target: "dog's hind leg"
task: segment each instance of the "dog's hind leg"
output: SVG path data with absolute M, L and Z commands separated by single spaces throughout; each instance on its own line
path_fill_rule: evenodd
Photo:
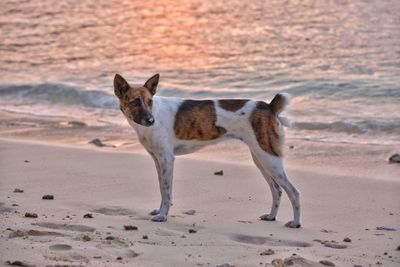
M 159 155 L 151 154 L 155 162 L 156 167 L 158 175 L 159 184 L 161 196 L 161 200 L 160 209 L 153 211 L 149 214 L 154 215 L 150 220 L 158 222 L 163 222 L 167 220 L 169 209 L 171 205 L 172 191 L 173 170 L 174 164 L 174 158 L 175 158 L 173 154 L 167 154 Z
M 300 193 L 292 184 L 289 180 L 285 172 L 282 159 L 280 157 L 274 156 L 262 151 L 263 152 L 256 153 L 256 157 L 263 170 L 267 173 L 270 174 L 274 181 L 281 187 L 282 187 L 287 194 L 291 202 L 292 208 L 293 208 L 294 218 L 293 220 L 288 222 L 285 226 L 292 228 L 298 228 L 301 226 L 300 200 Z
M 282 191 L 279 185 L 275 182 L 270 174 L 266 172 L 256 157 L 254 153 L 252 153 L 252 157 L 255 164 L 257 166 L 267 182 L 269 184 L 272 195 L 273 200 L 272 203 L 271 211 L 269 214 L 265 214 L 261 216 L 260 217 L 261 220 L 271 221 L 275 221 L 276 220 L 276 216 L 279 208 Z

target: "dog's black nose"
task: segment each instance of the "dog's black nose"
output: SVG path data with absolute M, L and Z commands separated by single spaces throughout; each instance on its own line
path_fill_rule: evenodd
M 150 118 L 146 118 L 146 123 L 149 125 L 153 125 L 155 120 L 154 119 L 153 117 L 148 117 Z

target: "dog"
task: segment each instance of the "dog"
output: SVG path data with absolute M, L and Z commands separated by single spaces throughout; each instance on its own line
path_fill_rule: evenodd
M 175 156 L 191 153 L 207 145 L 229 138 L 239 139 L 249 147 L 254 162 L 261 172 L 270 187 L 273 199 L 270 213 L 262 215 L 259 219 L 267 221 L 275 221 L 281 200 L 282 189 L 287 193 L 293 209 L 294 219 L 285 224 L 290 228 L 297 228 L 301 227 L 300 216 L 300 193 L 292 184 L 285 173 L 282 156 L 285 120 L 278 116 L 288 104 L 290 95 L 278 93 L 268 105 L 266 102 L 243 99 L 191 100 L 169 97 L 155 96 L 160 77 L 157 73 L 149 79 L 140 87 L 132 87 L 121 75 L 116 74 L 114 78 L 114 93 L 118 97 L 120 109 L 130 125 L 134 128 L 141 143 L 154 160 L 158 175 L 161 198 L 160 208 L 151 212 L 151 221 L 162 222 L 167 221 L 168 213 L 171 205 L 173 172 Z

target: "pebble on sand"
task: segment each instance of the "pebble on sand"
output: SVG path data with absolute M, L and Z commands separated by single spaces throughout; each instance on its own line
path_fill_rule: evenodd
M 332 262 L 327 260 L 322 260 L 319 262 L 323 265 L 328 266 L 334 266 L 336 265 Z
M 195 210 L 191 209 L 182 213 L 185 213 L 183 214 L 189 215 L 193 215 L 197 212 Z
M 104 239 L 111 241 L 111 240 L 115 240 L 115 237 L 113 236 L 108 236 Z
M 44 200 L 54 200 L 54 195 L 45 195 L 41 198 Z
M 378 226 L 380 227 L 376 227 L 376 230 L 391 231 L 396 231 L 396 229 L 394 228 L 383 226 Z
M 25 217 L 30 218 L 38 218 L 38 215 L 35 213 L 26 212 L 25 215 Z
M 24 190 L 17 188 L 15 188 L 13 192 L 16 193 L 23 193 L 24 191 Z
M 29 266 L 29 265 L 21 261 L 17 261 L 19 260 L 15 261 L 6 261 L 6 264 L 12 266 Z
M 352 241 L 349 237 L 345 237 L 343 241 L 346 242 L 352 242 Z
M 133 225 L 124 225 L 124 229 L 128 231 L 134 231 L 138 230 L 138 227 Z
M 95 146 L 102 147 L 106 146 L 99 138 L 96 138 L 92 139 L 92 140 L 87 143 L 89 144 L 94 144 Z
M 341 244 L 335 241 L 322 241 L 321 243 L 326 247 L 337 249 L 343 249 L 347 248 L 347 245 Z
M 223 176 L 224 174 L 223 170 L 218 171 L 214 172 L 214 175 Z
M 84 214 L 83 217 L 84 218 L 93 218 L 93 215 L 90 213 L 86 213 L 88 214 Z
M 124 259 L 120 256 L 116 258 L 116 260 L 120 260 Z
M 389 163 L 400 163 L 400 154 L 396 153 L 397 154 L 393 154 L 389 159 Z
M 82 240 L 86 242 L 91 241 L 91 237 L 87 235 L 83 235 L 82 238 Z
M 273 255 L 275 254 L 274 250 L 270 249 L 266 249 L 268 250 L 265 250 L 259 254 L 262 256 Z
M 188 232 L 191 233 L 197 233 L 197 230 L 193 229 L 189 229 Z
M 83 122 L 79 121 L 69 121 L 66 123 L 70 126 L 75 127 L 83 127 L 87 126 L 87 124 Z
M 148 238 L 148 236 L 147 235 L 143 235 L 142 238 L 143 239 L 147 240 Z

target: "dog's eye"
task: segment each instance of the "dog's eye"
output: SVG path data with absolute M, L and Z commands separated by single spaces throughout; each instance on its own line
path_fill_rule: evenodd
M 137 98 L 135 99 L 129 103 L 131 106 L 136 106 L 134 107 L 140 106 L 141 102 L 139 98 Z

